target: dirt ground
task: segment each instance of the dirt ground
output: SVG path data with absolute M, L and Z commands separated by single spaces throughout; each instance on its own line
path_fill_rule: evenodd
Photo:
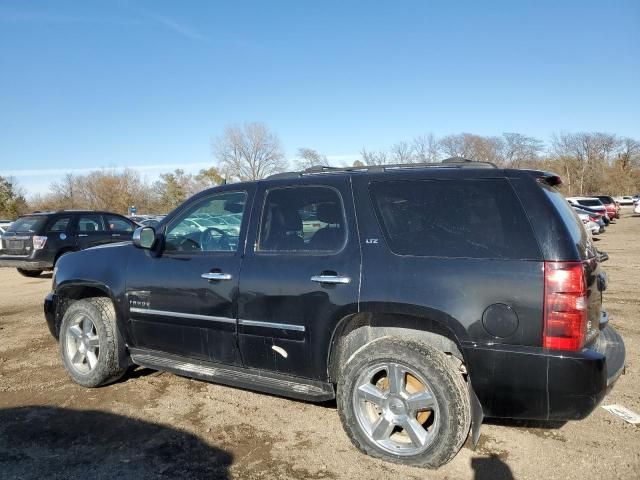
M 0 478 L 128 478 L 367 479 L 556 479 L 613 478 L 640 479 L 640 426 L 630 425 L 599 407 L 588 419 L 551 429 L 511 422 L 488 422 L 483 425 L 479 448 L 473 451 L 466 445 L 452 462 L 437 471 L 408 468 L 371 459 L 355 450 L 342 430 L 334 404 L 317 405 L 220 386 L 140 368 L 129 373 L 117 384 L 97 389 L 85 389 L 72 383 L 62 368 L 57 345 L 48 332 L 42 313 L 42 300 L 51 285 L 50 275 L 35 279 L 21 277 L 14 269 L 0 269 Z M 603 404 L 617 403 L 640 413 L 640 218 L 628 212 L 598 240 L 598 247 L 611 255 L 604 265 L 610 281 L 604 300 L 613 325 L 623 334 L 627 350 L 627 370 Z

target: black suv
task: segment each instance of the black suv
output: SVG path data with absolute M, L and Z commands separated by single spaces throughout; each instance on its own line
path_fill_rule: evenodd
M 322 168 L 274 176 L 262 181 L 222 185 L 196 195 L 165 218 L 157 228 L 143 227 L 135 231 L 133 243 L 73 253 L 61 259 L 44 306 L 49 329 L 59 341 L 64 366 L 74 381 L 89 388 L 117 380 L 131 363 L 229 385 L 314 401 L 336 398 L 342 424 L 356 447 L 373 456 L 407 464 L 436 467 L 455 457 L 471 428 L 476 443 L 483 417 L 553 420 L 581 419 L 592 412 L 624 369 L 625 347 L 600 305 L 607 281 L 585 229 L 555 186 L 561 179 L 547 172 L 491 168 L 484 164 L 453 161 L 441 164 L 337 169 Z M 227 228 L 232 218 L 240 225 L 237 231 Z
M 31 277 L 39 276 L 43 271 L 52 269 L 63 254 L 107 243 L 130 240 L 137 225 L 125 217 L 114 213 L 94 211 L 76 211 L 64 210 L 53 212 L 40 212 L 20 217 L 12 223 L 1 237 L 0 246 L 0 267 L 14 267 L 23 275 Z

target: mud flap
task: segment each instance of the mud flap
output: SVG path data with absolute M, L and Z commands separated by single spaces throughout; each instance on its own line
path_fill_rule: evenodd
M 480 429 L 484 418 L 483 411 L 482 407 L 475 393 L 470 380 L 467 382 L 468 387 L 471 409 L 472 425 L 471 429 L 472 437 L 472 448 L 474 451 L 477 446 L 480 434 Z

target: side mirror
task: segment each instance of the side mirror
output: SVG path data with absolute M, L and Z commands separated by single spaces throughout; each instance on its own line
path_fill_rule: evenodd
M 140 227 L 135 230 L 132 237 L 133 244 L 138 248 L 147 249 L 152 249 L 156 241 L 156 234 L 154 228 L 147 226 L 143 226 L 145 227 Z

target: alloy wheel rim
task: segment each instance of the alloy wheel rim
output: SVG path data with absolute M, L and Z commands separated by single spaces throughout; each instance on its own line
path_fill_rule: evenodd
M 66 348 L 68 358 L 73 369 L 82 374 L 88 374 L 96 368 L 98 361 L 100 348 L 99 343 L 99 338 L 96 327 L 92 320 L 87 315 L 79 314 L 71 319 L 67 332 L 66 339 Z
M 359 425 L 369 440 L 386 452 L 402 456 L 412 456 L 424 452 L 433 442 L 439 428 L 440 416 L 439 406 L 433 391 L 424 377 L 411 367 L 395 362 L 382 362 L 369 367 L 359 376 L 353 394 L 353 405 Z

